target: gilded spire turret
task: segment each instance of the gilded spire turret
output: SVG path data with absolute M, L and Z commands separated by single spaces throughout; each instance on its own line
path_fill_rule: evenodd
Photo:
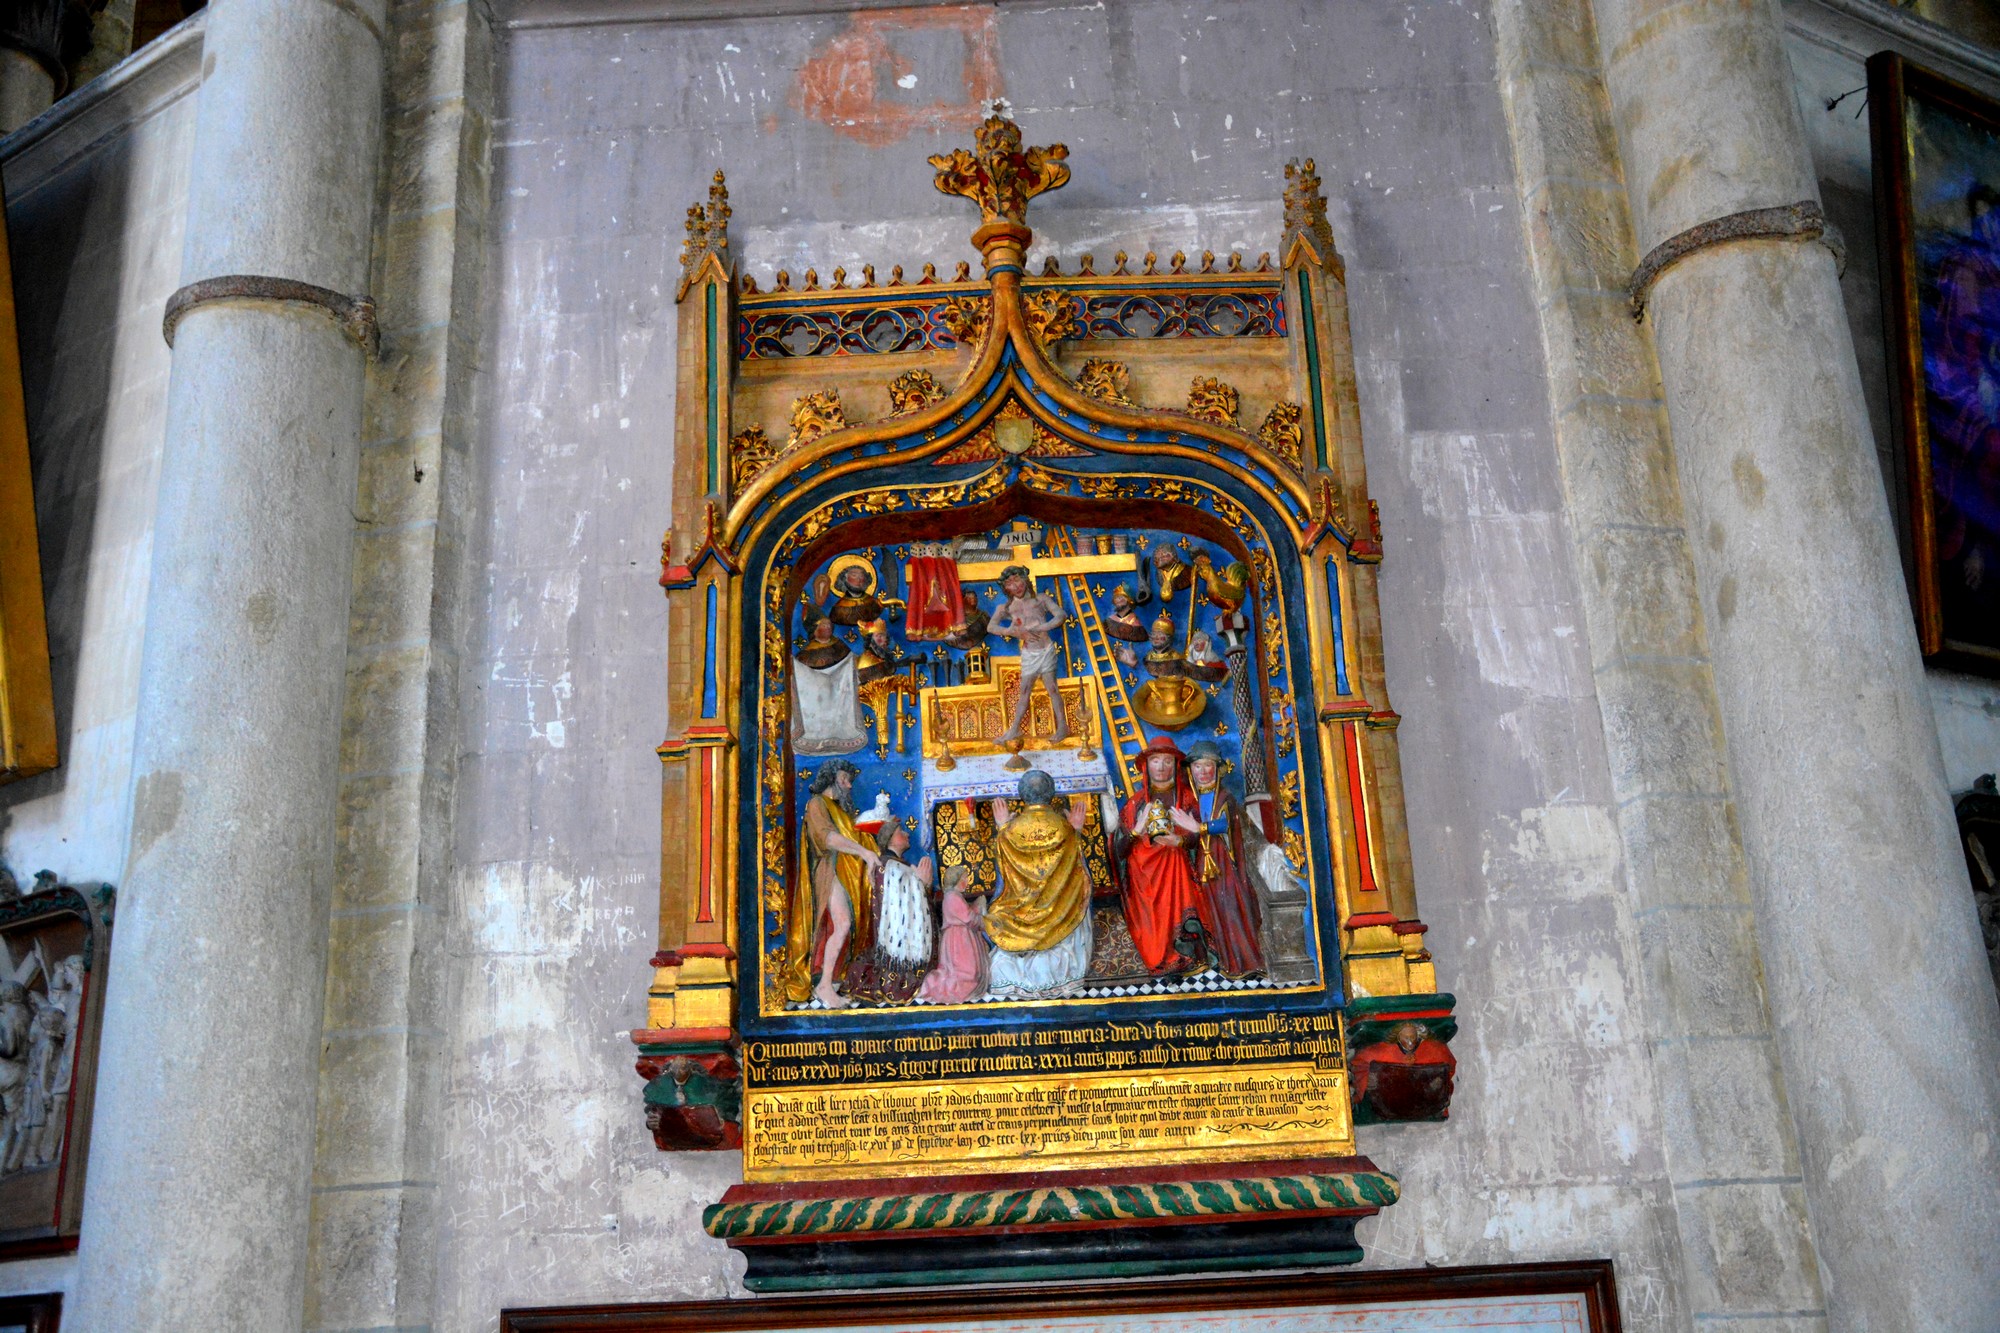
M 720 168 L 714 174 L 707 204 L 693 204 L 687 210 L 686 231 L 681 255 L 682 275 L 676 299 L 683 297 L 705 258 L 713 253 L 727 274 L 729 266 L 727 223 L 731 214 L 724 173 Z
M 1306 158 L 1302 166 L 1295 160 L 1285 165 L 1286 185 L 1283 198 L 1285 237 L 1281 253 L 1289 264 L 1296 241 L 1304 240 L 1322 265 L 1329 268 L 1342 267 L 1326 212 L 1327 204 L 1313 158 Z

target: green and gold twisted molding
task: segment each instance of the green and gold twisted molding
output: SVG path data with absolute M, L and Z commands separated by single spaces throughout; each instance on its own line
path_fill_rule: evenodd
M 1395 1176 L 1377 1172 L 1344 1172 L 1093 1185 L 1059 1185 L 996 1191 L 879 1195 L 712 1204 L 703 1211 L 704 1230 L 713 1237 L 724 1239 L 1071 1224 L 1149 1219 L 1199 1218 L 1384 1208 L 1396 1202 L 1400 1188 Z

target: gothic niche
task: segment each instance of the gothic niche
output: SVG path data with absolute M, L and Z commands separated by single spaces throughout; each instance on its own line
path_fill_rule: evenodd
M 1356 1122 L 1443 1118 L 1451 1092 L 1452 997 L 1438 993 L 1410 878 L 1392 712 L 1382 688 L 1374 571 L 1382 549 L 1363 470 L 1344 278 L 1311 161 L 1288 168 L 1281 257 L 1124 255 L 1026 271 L 1028 200 L 1068 180 L 1065 147 L 1025 148 L 1013 123 L 994 116 L 967 149 L 932 158 L 939 189 L 977 204 L 983 274 L 862 275 L 776 272 L 768 291 L 733 265 L 723 174 L 689 215 L 683 261 L 673 527 L 661 548 L 672 648 L 664 782 L 661 941 L 639 1053 L 649 1124 L 661 1149 L 740 1148 L 746 1177 L 705 1215 L 708 1232 L 748 1254 L 752 1289 L 916 1280 L 1058 1262 L 1070 1273 L 1225 1262 L 1164 1221 L 1201 1219 L 1273 1263 L 1356 1261 L 1354 1222 L 1396 1201 L 1397 1183 L 1354 1152 Z M 895 1231 L 900 1258 L 854 1241 Z

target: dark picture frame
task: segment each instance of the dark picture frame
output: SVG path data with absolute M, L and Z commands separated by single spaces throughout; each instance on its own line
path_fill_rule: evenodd
M 1181 1281 L 1057 1283 L 900 1292 L 814 1294 L 794 1297 L 502 1310 L 500 1333 L 734 1333 L 904 1324 L 929 1331 L 999 1317 L 1101 1317 L 1109 1330 L 1112 1320 L 1131 1316 L 1308 1307 L 1334 1308 L 1380 1302 L 1575 1295 L 1581 1297 L 1590 1333 L 1621 1333 L 1613 1266 L 1610 1260 L 1328 1273 L 1278 1274 Z
M 23 1327 L 30 1333 L 58 1333 L 62 1303 L 62 1293 L 41 1293 L 0 1297 L 0 1330 Z
M 1883 324 L 1897 449 L 1907 480 L 1910 588 L 1921 650 L 1927 664 L 2000 677 L 2000 400 L 1987 387 L 2000 388 L 2000 103 L 1889 51 L 1867 61 Z

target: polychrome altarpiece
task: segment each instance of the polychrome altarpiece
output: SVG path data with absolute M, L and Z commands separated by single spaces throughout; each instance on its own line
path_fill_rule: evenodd
M 745 1179 L 704 1215 L 708 1232 L 747 1253 L 753 1290 L 1321 1264 L 1358 1261 L 1354 1223 L 1397 1200 L 1398 1183 L 1355 1152 L 1355 1123 L 1444 1118 L 1451 1090 L 1452 997 L 1438 992 L 1414 895 L 1375 593 L 1382 538 L 1365 484 L 1345 281 L 1312 162 L 1288 167 L 1281 259 L 1176 255 L 1026 268 L 1028 200 L 1068 180 L 1065 147 L 1024 148 L 1017 127 L 994 116 L 967 149 L 932 158 L 938 189 L 976 204 L 984 275 L 788 276 L 766 291 L 733 270 L 723 177 L 690 213 L 683 263 L 672 528 L 661 550 L 670 639 L 659 954 L 638 1049 L 649 1124 L 661 1149 L 741 1149 Z

